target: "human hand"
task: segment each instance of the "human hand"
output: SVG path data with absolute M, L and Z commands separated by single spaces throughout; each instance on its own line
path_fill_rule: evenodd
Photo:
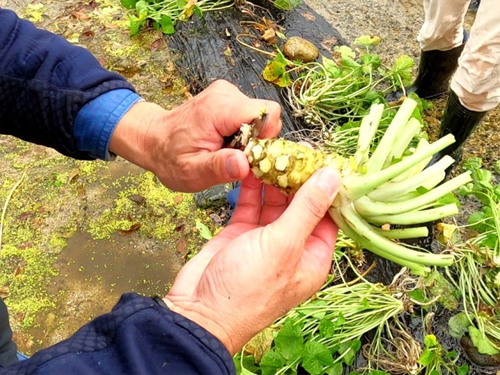
M 181 270 L 165 300 L 169 308 L 199 324 L 220 339 L 231 354 L 235 354 L 257 333 L 292 308 L 307 299 L 321 287 L 329 272 L 337 234 L 337 227 L 326 213 L 333 201 L 340 184 L 340 178 L 337 172 L 330 168 L 325 168 L 315 174 L 304 184 L 293 198 L 282 195 L 276 188 L 266 185 L 262 199 L 262 183 L 251 175 L 242 182 L 239 200 L 229 225 L 215 237 L 192 259 Z
M 260 114 L 261 110 L 265 108 L 269 116 L 267 125 L 261 136 L 267 138 L 277 136 L 281 128 L 281 109 L 278 103 L 266 100 L 248 98 L 233 85 L 225 81 L 216 81 L 204 91 L 175 109 L 168 111 L 152 103 L 142 102 L 136 103 L 119 122 L 111 138 L 109 150 L 142 167 L 155 173 L 164 185 L 174 190 L 189 192 L 200 191 L 217 184 L 241 180 L 247 176 L 250 171 L 248 161 L 242 151 L 233 149 L 221 149 L 224 136 L 232 135 L 240 129 L 242 123 L 249 123 Z

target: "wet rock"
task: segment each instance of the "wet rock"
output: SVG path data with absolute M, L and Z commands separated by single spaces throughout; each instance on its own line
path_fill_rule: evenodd
M 315 45 L 308 41 L 304 39 L 299 37 L 294 36 L 289 38 L 286 42 L 283 47 L 283 52 L 286 57 L 292 60 L 299 60 L 305 62 L 309 62 L 314 61 L 318 58 L 319 54 L 319 50 Z
M 227 203 L 226 194 L 233 189 L 233 185 L 230 183 L 226 184 L 222 184 L 214 186 L 208 189 L 198 193 L 194 193 L 194 197 L 196 205 L 201 208 L 215 208 L 220 207 Z

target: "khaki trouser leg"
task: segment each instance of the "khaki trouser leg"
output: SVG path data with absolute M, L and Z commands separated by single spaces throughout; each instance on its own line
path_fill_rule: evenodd
M 461 102 L 467 109 L 480 112 L 494 109 L 500 102 L 500 3 L 496 0 L 482 0 L 476 15 L 475 21 L 470 32 L 470 37 L 459 60 L 459 67 L 451 81 L 451 88 L 458 96 Z
M 451 81 L 451 88 L 458 96 L 462 104 L 469 110 L 479 112 L 491 110 L 500 103 L 500 3 L 496 0 L 482 0 L 477 13 L 469 38 L 459 59 L 459 66 Z M 425 21 L 417 38 L 422 51 L 437 50 L 445 51 L 463 44 L 463 24 L 470 0 L 424 0 Z
M 423 51 L 436 50 L 440 50 L 445 51 L 461 45 L 463 41 L 463 28 L 464 20 L 469 4 L 471 0 L 424 0 L 423 4 L 424 8 L 425 20 L 418 35 L 417 39 Z

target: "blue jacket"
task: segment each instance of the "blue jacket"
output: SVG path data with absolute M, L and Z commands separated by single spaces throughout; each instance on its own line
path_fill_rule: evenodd
M 9 134 L 28 141 L 54 148 L 65 155 L 81 159 L 91 159 L 88 154 L 77 149 L 73 129 L 75 117 L 83 106 L 97 97 L 112 90 L 123 88 L 133 90 L 133 88 L 124 78 L 101 67 L 95 57 L 85 49 L 71 45 L 65 39 L 47 31 L 37 29 L 34 25 L 17 17 L 13 12 L 0 9 L 0 133 Z
M 76 116 L 85 105 L 111 91 L 122 89 L 135 90 L 124 78 L 101 67 L 95 58 L 85 49 L 71 45 L 62 38 L 46 31 L 35 28 L 31 23 L 21 20 L 11 11 L 0 9 L 0 133 L 13 135 L 22 139 L 54 148 L 63 154 L 80 159 L 93 159 L 90 153 L 78 149 L 73 128 Z M 231 356 L 219 340 L 197 324 L 169 310 L 161 300 L 148 298 L 131 293 L 124 295 L 110 313 L 99 317 L 81 328 L 67 340 L 34 354 L 30 359 L 0 369 L 0 374 L 113 374 L 176 374 L 183 375 L 198 374 L 215 375 L 236 373 Z

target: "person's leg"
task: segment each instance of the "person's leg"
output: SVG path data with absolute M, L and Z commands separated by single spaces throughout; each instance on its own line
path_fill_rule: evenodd
M 482 120 L 488 111 L 495 108 L 500 102 L 500 14 L 496 8 L 498 4 L 496 0 L 483 0 L 479 7 L 474 24 L 471 30 L 470 37 L 459 60 L 459 66 L 453 77 L 451 85 L 451 93 L 441 123 L 441 137 L 451 132 L 457 140 L 444 153 L 450 154 L 457 160 L 461 158 L 461 150 L 462 146 L 472 132 Z
M 417 39 L 421 48 L 421 53 L 417 77 L 410 87 L 388 95 L 387 101 L 396 101 L 405 93 L 415 92 L 419 96 L 426 99 L 437 97 L 447 92 L 449 88 L 449 82 L 458 65 L 458 59 L 463 50 L 468 35 L 463 28 L 464 19 L 470 0 L 424 0 L 425 21 L 421 28 Z
M 478 9 L 475 20 L 470 33 L 470 38 L 459 60 L 459 66 L 452 80 L 451 88 L 457 95 L 464 106 L 471 111 L 481 112 L 493 109 L 500 103 L 500 13 L 498 7 L 500 3 L 495 0 L 483 0 Z
M 424 0 L 423 4 L 424 8 L 425 20 L 420 30 L 417 40 L 422 51 L 430 51 L 434 50 L 447 51 L 462 45 L 463 39 L 463 26 L 465 17 L 470 1 L 471 0 Z
M 4 367 L 12 364 L 18 362 L 17 355 L 17 349 L 16 344 L 12 340 L 12 332 L 10 327 L 7 308 L 5 304 L 0 297 L 0 367 Z

